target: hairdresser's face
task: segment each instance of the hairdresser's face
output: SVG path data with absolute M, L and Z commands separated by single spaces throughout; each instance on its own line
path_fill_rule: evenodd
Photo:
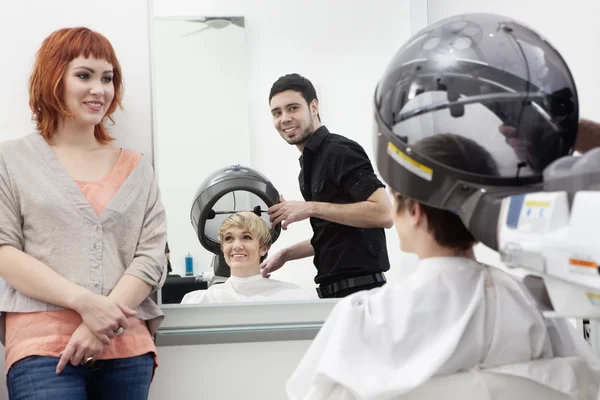
M 290 144 L 297 145 L 304 144 L 315 130 L 315 120 L 317 120 L 318 108 L 318 102 L 314 99 L 309 106 L 299 91 L 288 90 L 279 93 L 272 97 L 270 104 L 274 126 L 282 137 Z
M 260 258 L 266 254 L 268 250 L 266 246 L 261 247 L 257 238 L 252 232 L 235 227 L 231 227 L 224 232 L 221 246 L 224 257 L 231 270 L 233 276 L 246 277 L 260 274 Z
M 78 57 L 70 62 L 67 66 L 63 79 L 64 91 L 64 103 L 69 114 L 73 116 L 76 123 L 83 126 L 94 126 L 100 123 L 107 111 L 114 97 L 113 68 L 107 61 L 91 58 Z

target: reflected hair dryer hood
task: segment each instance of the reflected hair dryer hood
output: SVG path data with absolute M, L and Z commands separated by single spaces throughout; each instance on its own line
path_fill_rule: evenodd
M 279 194 L 277 190 L 265 176 L 251 168 L 239 165 L 233 165 L 218 170 L 207 177 L 196 192 L 191 210 L 191 221 L 200 242 L 204 248 L 216 255 L 221 255 L 221 250 L 217 235 L 219 227 L 224 219 L 237 212 L 246 211 L 251 211 L 261 217 L 266 213 L 267 209 L 278 202 Z M 270 228 L 272 244 L 276 241 L 280 233 L 281 224 Z M 269 219 L 263 218 L 270 227 Z M 236 192 L 247 192 L 240 194 L 236 198 Z

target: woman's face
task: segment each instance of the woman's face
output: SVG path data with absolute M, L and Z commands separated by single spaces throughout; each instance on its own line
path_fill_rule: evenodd
M 267 246 L 260 246 L 259 241 L 253 233 L 236 227 L 230 227 L 223 235 L 221 246 L 226 262 L 229 265 L 234 276 L 244 277 L 256 275 L 260 273 L 260 258 L 266 254 L 268 250 Z
M 106 61 L 93 58 L 80 57 L 74 59 L 68 64 L 63 78 L 64 92 L 64 96 L 63 100 L 67 111 L 72 116 L 78 125 L 93 126 L 99 124 L 106 113 L 114 97 L 113 66 Z

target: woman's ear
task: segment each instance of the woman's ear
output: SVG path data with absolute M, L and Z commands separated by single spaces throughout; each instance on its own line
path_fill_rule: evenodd
M 267 253 L 270 247 L 270 245 L 265 245 L 267 246 L 262 246 L 259 251 L 261 257 L 264 257 Z
M 424 210 L 423 209 L 420 203 L 416 202 L 411 202 L 411 203 L 408 207 L 409 219 L 412 226 L 418 226 L 425 218 Z

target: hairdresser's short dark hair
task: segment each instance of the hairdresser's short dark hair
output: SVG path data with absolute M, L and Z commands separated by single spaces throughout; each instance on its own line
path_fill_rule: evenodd
M 447 166 L 455 168 L 462 171 L 488 175 L 498 175 L 497 164 L 489 152 L 472 140 L 465 137 L 453 134 L 438 134 L 423 139 L 410 146 L 413 150 Z M 449 211 L 436 208 L 419 203 L 427 218 L 428 227 L 437 243 L 443 246 L 460 250 L 468 250 L 477 242 L 457 215 Z M 416 201 L 394 192 L 398 205 L 398 212 L 405 208 L 412 209 Z
M 282 92 L 289 90 L 295 91 L 300 93 L 309 106 L 313 100 L 318 100 L 316 91 L 310 80 L 296 73 L 292 73 L 279 77 L 272 86 L 269 95 L 269 103 L 274 96 Z

